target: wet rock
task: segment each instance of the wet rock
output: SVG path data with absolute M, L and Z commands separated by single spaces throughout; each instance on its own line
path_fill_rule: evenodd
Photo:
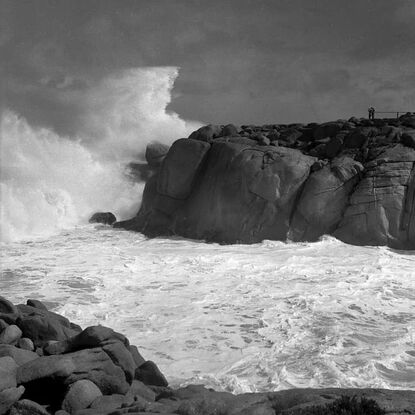
M 76 368 L 74 362 L 69 357 L 53 356 L 44 356 L 29 361 L 18 367 L 17 374 L 17 378 L 18 384 L 24 384 L 32 382 L 36 380 L 49 378 L 52 380 L 68 377 Z
M 42 309 L 26 305 L 18 304 L 18 308 L 20 315 L 16 321 L 16 323 L 22 331 L 24 337 L 30 338 L 34 343 L 35 346 L 43 346 L 44 343 L 51 340 L 64 340 L 76 335 L 79 331 L 78 326 L 71 324 L 68 319 L 56 313 Z
M 18 347 L 25 350 L 32 351 L 34 350 L 34 345 L 31 339 L 24 337 L 18 340 Z
M 104 326 L 90 326 L 76 335 L 68 339 L 57 342 L 49 342 L 44 348 L 45 354 L 52 355 L 56 355 L 78 350 L 82 349 L 93 348 L 106 345 L 115 341 L 119 341 L 127 346 L 129 341 L 121 334 L 116 332 L 112 329 Z
M 342 157 L 325 166 L 321 169 L 312 173 L 306 182 L 301 195 L 299 199 L 293 216 L 289 235 L 291 240 L 298 241 L 306 240 L 311 241 L 315 241 L 323 235 L 330 234 L 335 231 L 342 218 L 347 206 L 349 197 L 358 181 L 363 170 L 363 165 L 348 157 Z
M 118 394 L 111 395 L 101 396 L 94 400 L 90 406 L 90 408 L 99 411 L 103 411 L 108 412 L 113 411 L 120 408 L 124 405 L 130 405 L 134 403 L 134 399 L 124 395 Z
M 132 356 L 136 366 L 137 367 L 141 366 L 146 361 L 141 355 L 138 350 L 136 346 L 132 345 L 131 345 L 129 346 L 128 347 L 128 351 L 129 350 Z
M 41 310 L 48 311 L 47 307 L 40 301 L 35 299 L 28 299 L 26 303 L 27 305 Z
M 104 394 L 120 393 L 124 394 L 128 391 L 129 386 L 122 369 L 114 364 L 109 356 L 100 348 L 92 348 L 62 355 L 40 357 L 19 367 L 17 371 L 18 384 L 24 384 L 33 397 L 42 393 L 40 389 L 42 385 L 47 385 L 55 390 L 55 395 L 58 396 L 62 391 L 64 387 L 73 383 L 79 380 L 88 379 L 97 385 Z
M 103 349 L 108 355 L 114 363 L 116 365 L 120 367 L 124 372 L 127 382 L 131 384 L 134 377 L 136 366 L 133 358 L 131 354 L 124 344 L 118 341 L 114 342 L 103 346 Z
M 110 357 L 101 348 L 93 348 L 67 354 L 63 356 L 56 356 L 54 357 L 69 358 L 76 369 L 65 379 L 65 384 L 71 384 L 78 380 L 88 379 L 97 385 L 103 394 L 111 394 L 115 393 L 126 394 L 130 386 L 126 379 L 124 372 L 121 368 L 114 364 Z
M 7 327 L 9 326 L 8 322 L 7 324 L 3 319 L 0 319 L 0 333 Z
M 140 381 L 147 385 L 164 386 L 164 387 L 168 386 L 168 382 L 155 363 L 151 361 L 146 361 L 145 363 L 136 369 L 135 374 L 135 379 Z
M 184 139 L 181 139 L 174 142 L 160 170 L 157 182 L 157 192 L 162 195 L 175 199 L 185 199 L 190 195 L 193 186 L 210 147 L 210 145 L 201 141 L 197 141 Z
M 415 130 L 411 130 L 413 131 L 407 131 L 402 134 L 401 139 L 402 144 L 410 148 L 414 148 L 415 150 Z
M 102 394 L 100 390 L 94 383 L 87 379 L 83 379 L 75 382 L 70 386 L 62 404 L 62 409 L 72 414 L 77 410 L 84 409 L 90 406 L 97 398 L 102 397 Z
M 116 218 L 114 214 L 110 212 L 96 212 L 90 217 L 89 222 L 90 223 L 100 223 L 104 224 L 111 225 L 116 222 Z
M 149 143 L 146 147 L 145 158 L 149 166 L 155 168 L 159 167 L 166 156 L 169 150 L 170 146 L 156 141 L 156 142 Z
M 370 127 L 359 127 L 349 133 L 344 139 L 344 146 L 347 148 L 360 148 L 365 145 L 370 137 L 374 137 L 378 131 L 376 128 Z
M 221 132 L 221 136 L 239 136 L 237 127 L 233 124 L 229 124 L 224 126 Z
M 9 356 L 0 357 L 0 392 L 6 389 L 13 388 L 17 386 L 17 382 L 16 378 L 17 368 L 18 367 L 15 361 Z
M 3 297 L 0 296 L 0 313 L 9 314 L 18 314 L 18 309 L 9 301 Z
M 218 125 L 210 125 L 212 124 L 205 126 L 202 127 L 190 134 L 189 139 L 202 141 L 210 143 L 213 139 L 221 136 L 222 134 L 222 127 Z
M 344 136 L 340 136 L 338 135 L 332 138 L 331 138 L 329 142 L 327 143 L 325 148 L 325 152 L 328 158 L 331 159 L 338 155 L 341 151 L 343 147 L 343 140 Z
M 18 401 L 23 394 L 25 390 L 24 386 L 20 386 L 16 388 L 9 388 L 2 391 L 0 391 L 0 415 L 3 415 L 7 413 L 10 408 L 14 403 Z
M 194 189 L 192 196 L 180 210 L 176 212 L 172 225 L 175 233 L 187 237 L 218 242 L 233 243 L 237 242 L 252 243 L 265 239 L 286 239 L 290 217 L 290 212 L 302 185 L 308 176 L 315 159 L 304 155 L 299 151 L 282 147 L 259 147 L 227 142 L 215 142 L 210 151 L 203 178 Z
M 27 399 L 23 399 L 13 404 L 14 405 L 10 408 L 9 415 L 50 415 L 48 411 L 41 405 L 36 402 Z
M 0 334 L 0 344 L 9 344 L 14 345 L 20 340 L 22 333 L 22 332 L 18 326 L 14 325 L 10 325 L 4 329 Z
M 18 366 L 38 358 L 39 357 L 37 353 L 10 345 L 0 345 L 0 357 L 9 356 L 14 359 L 14 360 Z
M 138 380 L 134 379 L 132 383 L 126 395 L 126 396 L 131 397 L 134 401 L 134 397 L 139 396 L 148 401 L 155 401 L 156 395 L 156 393 L 142 382 Z
M 415 128 L 415 115 L 413 114 L 409 114 L 409 113 L 399 118 L 402 125 L 407 126 L 405 127 Z
M 399 249 L 415 249 L 415 212 L 413 208 L 415 199 L 415 150 L 397 144 L 395 147 L 386 149 L 374 160 L 366 166 L 366 173 L 351 196 L 347 209 L 342 220 L 334 234 L 339 239 L 345 242 L 357 245 L 387 245 Z
M 302 187 L 309 175 L 323 169 L 328 175 L 327 182 L 339 180 L 339 194 L 353 183 L 361 181 L 363 175 L 359 174 L 348 183 L 341 183 L 342 168 L 335 164 L 329 169 L 324 169 L 325 162 L 347 157 L 365 165 L 381 157 L 382 153 L 399 146 L 399 142 L 412 151 L 415 145 L 412 133 L 415 127 L 410 127 L 413 114 L 407 114 L 398 120 L 372 120 L 352 118 L 348 121 L 339 120 L 322 124 L 310 123 L 305 126 L 298 124 L 283 125 L 269 124 L 261 126 L 243 125 L 240 137 L 219 137 L 221 127 L 207 126 L 192 135 L 204 134 L 203 140 L 208 142 L 202 156 L 192 148 L 177 150 L 169 169 L 164 170 L 163 175 L 155 175 L 148 181 L 144 192 L 142 205 L 137 216 L 119 225 L 127 229 L 140 231 L 149 236 L 174 235 L 223 243 L 255 243 L 265 239 L 286 240 Z M 390 246 L 410 247 L 414 238 L 411 213 L 415 202 L 411 201 L 412 185 L 408 183 L 408 193 L 404 200 L 399 196 L 395 206 L 396 212 L 401 211 L 403 220 L 400 231 L 394 232 L 400 243 L 386 235 L 377 239 Z M 309 235 L 309 227 L 304 221 L 300 234 Z M 389 172 L 381 170 L 377 180 L 384 180 Z M 344 213 L 336 203 L 336 218 Z M 197 159 L 187 165 L 182 161 L 190 157 Z M 392 188 L 396 182 L 398 194 L 403 190 L 394 178 Z M 353 191 L 338 199 L 353 198 Z M 325 227 L 333 230 L 333 217 Z M 377 216 L 376 220 L 389 222 L 389 218 Z M 410 168 L 406 165 L 402 170 L 406 176 Z M 394 191 L 379 188 L 380 194 Z M 345 233 L 344 220 L 339 225 Z M 395 216 L 388 207 L 388 215 Z M 320 158 L 321 163 L 317 163 L 314 157 Z M 285 150 L 295 151 L 288 154 Z
M 290 129 L 283 130 L 279 132 L 279 136 L 278 139 L 283 143 L 286 145 L 291 146 L 295 144 L 303 135 L 303 132 L 298 130 L 294 128 L 290 128 Z
M 344 122 L 330 122 L 319 125 L 314 131 L 313 136 L 314 140 L 325 139 L 323 138 L 330 137 L 334 137 L 343 127 Z

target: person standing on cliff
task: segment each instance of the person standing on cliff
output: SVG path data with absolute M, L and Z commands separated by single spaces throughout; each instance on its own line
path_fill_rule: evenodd
M 369 107 L 368 110 L 369 116 L 369 120 L 374 120 L 375 113 L 375 109 L 373 107 Z

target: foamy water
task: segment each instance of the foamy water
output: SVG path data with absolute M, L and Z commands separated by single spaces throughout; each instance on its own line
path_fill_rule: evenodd
M 386 248 L 349 246 L 329 237 L 317 243 L 296 244 L 265 241 L 261 244 L 224 246 L 180 239 L 147 239 L 141 234 L 112 229 L 102 226 L 85 226 L 65 232 L 50 238 L 4 244 L 2 248 L 0 292 L 14 302 L 22 302 L 29 298 L 42 299 L 53 309 L 81 325 L 101 324 L 113 327 L 126 334 L 146 358 L 156 361 L 173 384 L 196 382 L 237 392 L 285 389 L 291 387 L 377 387 L 415 389 L 415 252 L 395 252 Z
M 147 358 L 156 361 L 173 385 L 195 382 L 233 391 L 277 390 L 292 387 L 365 386 L 415 389 L 415 252 L 395 252 L 385 248 L 352 247 L 331 238 L 312 244 L 289 244 L 270 242 L 254 245 L 223 246 L 185 240 L 157 239 L 147 240 L 143 235 L 102 227 L 80 226 L 96 210 L 115 212 L 119 219 L 130 217 L 138 210 L 143 184 L 131 182 L 125 172 L 126 164 L 140 159 L 148 142 L 155 140 L 169 143 L 188 134 L 200 125 L 185 121 L 167 110 L 178 68 L 134 68 L 111 75 L 70 96 L 82 110 L 76 137 L 64 137 L 47 128 L 34 127 L 16 113 L 6 111 L 0 115 L 0 225 L 2 242 L 0 293 L 16 303 L 32 298 L 43 300 L 53 309 L 81 325 L 104 324 L 125 333 Z

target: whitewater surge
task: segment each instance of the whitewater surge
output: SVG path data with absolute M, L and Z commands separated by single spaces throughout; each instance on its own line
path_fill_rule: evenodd
M 377 387 L 415 390 L 415 252 L 394 252 L 385 247 L 360 247 L 347 245 L 330 237 L 316 243 L 287 243 L 267 241 L 260 244 L 224 246 L 180 239 L 147 239 L 142 234 L 89 225 L 64 232 L 49 239 L 9 243 L 3 246 L 2 273 L 0 280 L 0 292 L 17 304 L 31 297 L 43 300 L 55 310 L 83 326 L 101 324 L 116 328 L 127 335 L 146 357 L 157 362 L 173 384 L 198 383 L 235 392 L 275 390 L 297 387 Z
M 30 237 L 50 235 L 84 222 L 96 211 L 113 211 L 119 220 L 135 215 L 140 203 L 144 183 L 133 183 L 125 167 L 130 163 L 142 160 L 146 145 L 153 140 L 168 143 L 186 136 L 200 124 L 183 121 L 177 114 L 166 111 L 171 99 L 171 91 L 178 73 L 177 68 L 171 67 L 156 68 L 141 68 L 122 71 L 97 82 L 85 91 L 76 95 L 76 103 L 82 110 L 82 117 L 77 122 L 77 134 L 73 137 L 62 136 L 48 128 L 34 127 L 23 118 L 8 110 L 2 111 L 0 130 L 0 173 L 1 209 L 0 213 L 1 241 L 19 240 Z

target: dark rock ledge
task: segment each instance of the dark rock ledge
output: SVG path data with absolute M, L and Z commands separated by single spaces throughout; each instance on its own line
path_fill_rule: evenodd
M 187 415 L 276 415 L 280 414 L 293 415 L 331 414 L 346 415 L 415 414 L 415 391 L 407 391 L 372 389 L 295 389 L 277 392 L 234 395 L 226 392 L 219 392 L 197 385 L 176 389 L 170 388 L 165 377 L 153 362 L 145 360 L 124 335 L 104 326 L 92 326 L 84 330 L 64 317 L 50 311 L 39 301 L 29 299 L 26 305 L 21 304 L 16 306 L 0 296 L 0 414 L 21 415 L 74 414 L 78 415 L 131 414 L 157 413 Z
M 415 115 L 408 114 L 396 119 L 382 119 L 372 120 L 352 118 L 319 124 L 271 124 L 259 126 L 247 125 L 238 128 L 233 125 L 222 126 L 208 125 L 194 132 L 187 138 L 176 140 L 166 154 L 166 148 L 151 144 L 148 149 L 146 176 L 147 181 L 140 210 L 135 217 L 127 221 L 119 222 L 113 226 L 141 232 L 150 237 L 178 235 L 188 238 L 223 243 L 255 243 L 267 239 L 275 240 L 314 241 L 326 234 L 333 235 L 344 242 L 357 245 L 385 245 L 398 249 L 415 249 Z

